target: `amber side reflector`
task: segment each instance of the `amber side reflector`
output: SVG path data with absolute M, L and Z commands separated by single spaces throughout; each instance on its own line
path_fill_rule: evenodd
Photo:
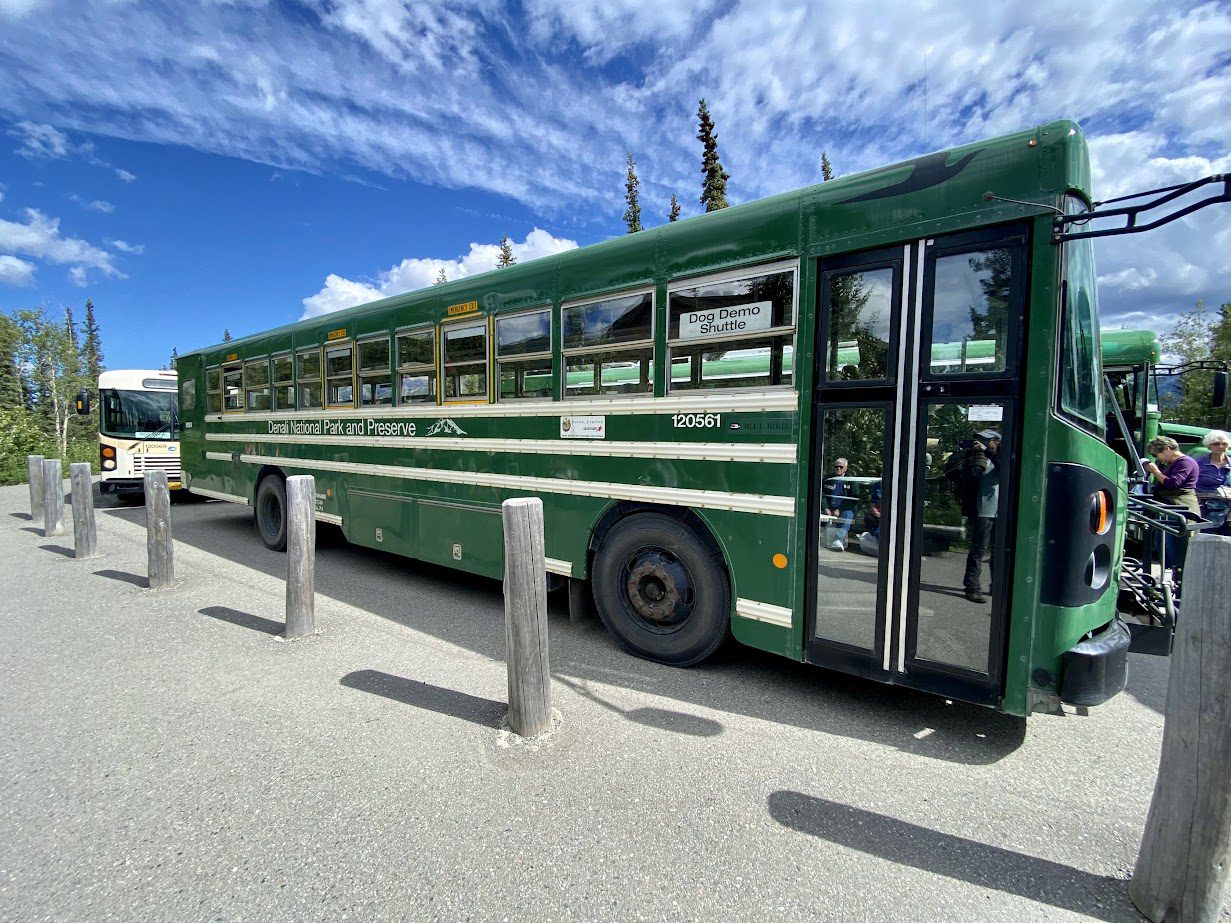
M 788 564 L 788 560 L 787 556 L 781 553 L 777 553 L 772 557 L 772 562 L 775 567 L 779 569 L 785 569 Z
M 1091 495 L 1090 518 L 1090 528 L 1093 533 L 1099 535 L 1105 534 L 1110 527 L 1112 515 L 1111 498 L 1110 493 L 1105 490 L 1100 490 Z

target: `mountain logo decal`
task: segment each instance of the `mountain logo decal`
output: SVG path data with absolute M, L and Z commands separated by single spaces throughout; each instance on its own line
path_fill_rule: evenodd
M 451 418 L 441 418 L 428 429 L 425 436 L 432 436 L 440 434 L 455 435 L 466 435 L 466 432 L 462 429 Z

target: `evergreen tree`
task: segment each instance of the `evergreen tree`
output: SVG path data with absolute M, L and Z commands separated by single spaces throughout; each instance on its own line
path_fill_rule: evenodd
M 1198 301 L 1193 308 L 1181 315 L 1171 332 L 1159 338 L 1165 357 L 1183 362 L 1213 359 L 1231 363 L 1231 302 L 1220 305 L 1218 319 L 1211 319 L 1204 302 Z M 1213 373 L 1209 371 L 1192 371 L 1181 377 L 1183 389 L 1179 394 L 1168 394 L 1166 389 L 1159 388 L 1164 419 L 1176 423 L 1225 429 L 1231 426 L 1231 416 L 1226 408 L 1211 407 L 1213 392 Z
M 626 191 L 626 209 L 623 215 L 629 234 L 643 230 L 640 219 L 639 195 L 638 190 L 640 183 L 635 171 L 635 161 L 631 150 L 627 155 L 627 171 L 625 187 Z
M 95 385 L 100 374 L 106 368 L 102 350 L 100 329 L 95 319 L 93 303 L 91 299 L 86 299 L 85 308 L 83 356 L 85 362 L 86 372 Z
M 680 204 L 677 199 L 676 195 L 673 193 L 671 197 L 671 205 L 668 218 L 669 222 L 675 222 L 679 219 L 681 210 Z
M 432 285 L 438 285 L 443 284 L 448 281 L 445 269 L 441 267 L 435 280 Z
M 222 340 L 222 342 L 232 342 L 233 338 L 229 330 L 230 329 L 224 329 Z
M 65 326 L 70 348 L 76 353 L 80 353 L 80 348 L 78 330 L 71 306 L 65 307 Z
M 25 408 L 27 404 L 26 394 L 19 368 L 17 355 L 21 334 L 20 328 L 11 316 L 5 313 L 0 313 L 0 410 Z
M 500 243 L 500 253 L 496 264 L 496 268 L 505 268 L 514 265 L 517 261 L 513 254 L 511 242 L 506 234 L 502 239 Z
M 173 347 L 170 357 L 170 360 L 168 368 L 171 370 L 176 370 L 177 368 L 178 354 L 177 349 Z
M 700 202 L 708 213 L 728 206 L 726 195 L 726 186 L 729 175 L 722 167 L 717 148 L 717 135 L 705 99 L 699 101 L 698 117 L 700 129 L 697 138 L 703 144 L 703 154 L 701 168 L 703 175 L 703 182 Z
M 821 156 L 821 167 L 822 181 L 828 181 L 833 179 L 833 173 L 831 163 L 827 155 L 827 152 L 823 150 Z

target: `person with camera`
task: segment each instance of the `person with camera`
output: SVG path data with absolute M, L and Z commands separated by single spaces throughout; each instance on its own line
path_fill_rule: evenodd
M 1208 450 L 1208 455 L 1197 459 L 1198 469 L 1198 479 L 1195 487 L 1203 517 L 1215 525 L 1204 534 L 1231 535 L 1231 471 L 1231 461 L 1228 457 L 1228 449 L 1231 438 L 1225 430 L 1210 430 L 1201 441 Z
M 966 519 L 969 547 L 963 580 L 965 597 L 972 602 L 981 604 L 988 602 L 982 591 L 982 566 L 985 556 L 994 549 L 994 532 L 999 503 L 1001 434 L 997 430 L 985 429 L 975 434 L 974 439 L 962 441 L 946 462 L 946 476 L 956 484 L 961 513 Z

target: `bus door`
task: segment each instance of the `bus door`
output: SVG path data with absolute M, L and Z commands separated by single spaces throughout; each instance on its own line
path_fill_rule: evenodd
M 1008 517 L 1016 485 L 1022 316 L 1024 309 L 1026 238 L 1024 228 L 1009 228 L 930 239 L 902 247 L 821 261 L 818 274 L 819 318 L 809 524 L 810 578 L 806 651 L 810 662 L 971 701 L 995 703 L 1000 697 L 1007 632 L 1012 530 Z

